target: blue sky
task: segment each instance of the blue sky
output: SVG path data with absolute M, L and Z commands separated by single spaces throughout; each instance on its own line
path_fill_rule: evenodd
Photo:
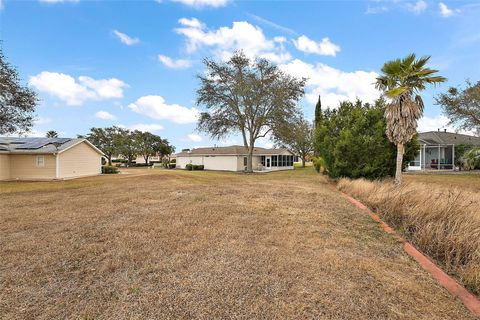
M 462 85 L 465 80 L 480 81 L 480 66 L 478 59 L 480 52 L 480 3 L 464 1 L 295 1 L 171 0 L 155 1 L 61 1 L 57 0 L 27 1 L 0 0 L 0 35 L 7 60 L 17 66 L 23 80 L 38 92 L 41 99 L 33 134 L 40 135 L 51 129 L 69 137 L 87 133 L 89 128 L 116 125 L 150 131 L 170 140 L 178 148 L 241 143 L 235 135 L 223 141 L 211 141 L 206 134 L 195 131 L 197 113 L 202 109 L 194 103 L 198 81 L 195 76 L 203 71 L 202 58 L 226 59 L 234 49 L 244 48 L 248 54 L 270 58 L 288 73 L 309 78 L 306 97 L 299 103 L 308 119 L 312 118 L 315 98 L 321 93 L 324 106 L 336 107 L 339 100 L 359 98 L 369 102 L 379 96 L 372 83 L 384 62 L 414 52 L 420 55 L 432 55 L 431 66 L 440 70 L 440 74 L 448 78 L 448 83 L 425 91 L 423 95 L 426 104 L 425 117 L 420 121 L 419 130 L 435 130 L 449 122 L 433 102 L 433 96 L 452 86 Z M 267 139 L 259 145 L 271 145 Z

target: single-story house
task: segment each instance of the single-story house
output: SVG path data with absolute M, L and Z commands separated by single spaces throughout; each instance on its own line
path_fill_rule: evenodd
M 96 175 L 101 173 L 101 161 L 103 153 L 86 139 L 50 138 L 20 138 L 0 137 L 0 180 L 43 180 L 68 179 Z
M 244 146 L 234 145 L 235 146 L 197 148 L 190 150 L 186 150 L 176 154 L 176 164 L 177 168 L 186 168 L 186 164 L 203 165 L 206 170 L 242 171 L 245 171 L 247 166 L 247 159 L 248 151 Z M 255 147 L 253 153 L 252 166 L 255 171 L 269 171 L 294 169 L 293 164 L 295 156 L 291 152 L 286 149 L 270 149 Z
M 415 159 L 408 164 L 408 171 L 431 170 L 455 170 L 455 148 L 460 145 L 480 146 L 480 137 L 477 137 L 468 135 L 449 132 L 445 130 L 441 131 L 434 131 L 419 133 L 418 138 L 420 145 L 419 153 Z

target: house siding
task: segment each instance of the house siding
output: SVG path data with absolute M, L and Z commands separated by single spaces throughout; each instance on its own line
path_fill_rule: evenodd
M 13 154 L 9 156 L 10 158 L 10 179 L 15 180 L 44 180 L 55 179 L 56 165 L 56 160 L 54 155 L 49 154 L 21 155 Z M 44 156 L 44 167 L 37 167 L 37 156 Z
M 225 155 L 217 155 L 213 156 L 181 156 L 177 157 L 177 168 L 186 168 L 186 165 L 190 163 L 196 165 L 204 165 L 204 170 L 238 171 L 237 156 Z
M 6 180 L 10 179 L 10 155 L 2 154 L 0 154 L 0 180 Z
M 59 178 L 62 179 L 96 175 L 101 173 L 101 155 L 85 142 L 82 142 L 59 154 Z

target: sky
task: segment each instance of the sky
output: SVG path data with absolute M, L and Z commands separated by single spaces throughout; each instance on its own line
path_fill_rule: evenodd
M 47 130 L 56 130 L 63 137 L 74 137 L 78 134 L 86 134 L 91 127 L 105 127 L 114 125 L 151 132 L 169 140 L 177 149 L 217 145 L 241 144 L 242 140 L 235 135 L 219 141 L 210 139 L 208 134 L 196 131 L 197 116 L 204 108 L 195 104 L 196 91 L 199 86 L 197 76 L 205 71 L 202 60 L 206 57 L 221 61 L 227 59 L 235 49 L 242 49 L 250 56 L 264 57 L 275 63 L 284 71 L 298 77 L 308 77 L 306 95 L 299 103 L 306 117 L 312 119 L 316 100 L 321 94 L 323 107 L 336 108 L 341 100 L 360 99 L 368 103 L 380 96 L 373 84 L 384 62 L 414 53 L 419 56 L 431 55 L 430 67 L 440 70 L 439 74 L 448 78 L 448 82 L 422 92 L 426 107 L 424 116 L 419 123 L 419 132 L 447 127 L 448 119 L 443 116 L 440 107 L 434 104 L 434 96 L 453 86 L 464 86 L 465 80 L 480 81 L 480 1 L 404 1 L 400 0 L 348 1 L 269 1 L 201 0 L 115 1 L 53 0 L 24 1 L 0 0 L 0 37 L 4 53 L 8 61 L 17 67 L 23 83 L 38 92 L 40 99 L 32 136 L 43 136 Z M 271 147 L 271 141 L 263 138 L 257 145 Z

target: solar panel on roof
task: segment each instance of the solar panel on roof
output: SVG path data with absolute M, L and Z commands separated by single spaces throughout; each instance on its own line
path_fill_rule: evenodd
M 16 147 L 16 149 L 38 149 L 45 146 L 49 144 L 57 143 L 62 144 L 70 140 L 71 139 L 65 138 L 31 138 L 27 143 L 23 144 L 20 146 Z

